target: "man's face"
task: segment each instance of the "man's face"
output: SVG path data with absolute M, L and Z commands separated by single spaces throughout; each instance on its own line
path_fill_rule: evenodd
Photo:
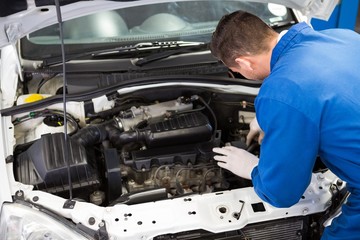
M 240 74 L 246 78 L 250 80 L 264 80 L 270 73 L 270 71 L 264 68 L 255 69 L 251 70 L 245 68 L 241 68 L 240 66 L 236 67 L 229 67 L 230 70 L 234 72 L 236 72 Z

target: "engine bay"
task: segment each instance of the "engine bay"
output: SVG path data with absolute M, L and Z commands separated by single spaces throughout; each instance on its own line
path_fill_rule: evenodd
M 233 236 L 251 236 L 255 239 L 259 228 L 270 234 L 274 234 L 274 225 L 292 227 L 291 231 L 276 232 L 277 236 L 286 235 L 286 239 L 296 239 L 300 236 L 318 237 L 321 232 L 323 220 L 318 213 L 326 210 L 326 215 L 331 215 L 342 200 L 344 185 L 338 183 L 336 176 L 324 169 L 320 161 L 315 165 L 311 183 L 298 203 L 290 208 L 276 208 L 263 201 L 256 195 L 250 180 L 241 178 L 226 170 L 219 167 L 214 159 L 213 148 L 231 145 L 244 149 L 256 155 L 260 156 L 260 147 L 255 138 L 250 145 L 246 145 L 246 138 L 251 120 L 255 117 L 254 102 L 258 86 L 236 84 L 231 80 L 225 83 L 220 77 L 218 82 L 201 81 L 183 82 L 184 78 L 169 83 L 158 81 L 106 89 L 90 94 L 69 95 L 66 101 L 57 94 L 49 93 L 24 94 L 19 96 L 14 106 L 1 112 L 7 127 L 6 136 L 14 152 L 6 160 L 8 173 L 12 171 L 14 199 L 18 201 L 26 201 L 54 212 L 74 223 L 80 223 L 99 236 L 120 236 L 126 239 L 141 239 L 143 231 L 149 234 L 143 239 L 176 239 L 196 235 L 198 239 L 227 236 L 235 229 L 243 229 Z M 169 229 L 168 222 L 177 222 L 177 216 L 181 216 L 181 226 L 177 234 Z
M 121 96 L 117 93 L 107 96 L 107 104 L 111 101 L 111 107 L 102 111 L 95 112 L 94 102 L 90 108 L 85 105 L 83 114 L 79 112 L 79 106 L 68 105 L 69 112 L 64 120 L 62 107 L 56 104 L 45 108 L 18 115 L 12 119 L 14 125 L 17 144 L 15 148 L 13 169 L 15 180 L 33 187 L 68 199 L 70 190 L 76 199 L 102 206 L 109 206 L 121 203 L 132 204 L 167 199 L 197 193 L 208 193 L 251 186 L 251 182 L 235 176 L 231 173 L 220 168 L 213 159 L 212 147 L 231 145 L 247 149 L 257 155 L 260 146 L 255 142 L 247 147 L 245 142 L 249 121 L 254 117 L 253 108 L 253 97 L 234 94 L 226 94 L 214 91 L 184 87 L 173 89 L 175 88 L 148 89 Z M 67 137 L 63 134 L 67 124 Z

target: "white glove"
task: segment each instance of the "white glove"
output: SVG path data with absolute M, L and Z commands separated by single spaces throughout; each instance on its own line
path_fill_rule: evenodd
M 251 173 L 254 167 L 258 165 L 259 158 L 254 155 L 250 153 L 245 150 L 231 146 L 227 146 L 222 148 L 213 148 L 213 151 L 223 155 L 215 155 L 214 158 L 217 162 L 218 166 L 226 169 L 243 178 L 251 179 Z
M 246 141 L 246 145 L 249 146 L 251 142 L 254 138 L 255 136 L 259 135 L 258 138 L 258 142 L 260 145 L 264 137 L 264 133 L 261 129 L 257 121 L 256 116 L 250 123 L 249 127 L 250 127 L 249 133 L 247 134 Z

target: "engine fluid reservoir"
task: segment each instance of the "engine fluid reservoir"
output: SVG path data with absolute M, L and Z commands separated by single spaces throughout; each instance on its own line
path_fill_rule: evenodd
M 17 100 L 16 104 L 19 105 L 29 103 L 35 102 L 43 99 L 52 95 L 47 94 L 39 94 L 35 93 L 37 94 L 30 94 L 20 95 L 17 99 Z
M 29 142 L 40 138 L 44 134 L 49 133 L 53 133 L 64 132 L 64 123 L 62 117 L 36 117 L 27 120 L 20 123 L 16 124 L 15 129 L 15 133 L 17 140 L 18 138 L 19 143 L 24 142 Z M 36 102 L 51 96 L 53 96 L 49 94 L 26 94 L 18 97 L 16 104 L 19 105 Z M 74 131 L 74 128 L 68 121 L 67 126 L 67 133 L 70 133 Z M 25 113 L 19 114 L 14 116 L 12 119 L 21 118 L 32 113 Z
M 63 123 L 59 123 L 59 124 L 55 126 L 56 125 L 50 124 L 44 118 L 44 121 L 36 127 L 35 132 L 35 138 L 37 139 L 41 137 L 41 135 L 48 133 L 56 133 L 63 132 L 65 131 Z M 70 133 L 74 131 L 74 127 L 68 122 L 67 123 L 67 133 Z

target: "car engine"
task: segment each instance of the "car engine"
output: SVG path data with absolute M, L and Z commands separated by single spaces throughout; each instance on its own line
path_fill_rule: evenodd
M 75 130 L 66 136 L 62 132 L 52 131 L 40 135 L 37 139 L 16 146 L 14 164 L 14 173 L 16 180 L 22 183 L 32 185 L 37 189 L 67 198 L 70 187 L 76 198 L 99 205 L 113 205 L 119 203 L 133 204 L 158 200 L 194 193 L 207 193 L 231 188 L 231 178 L 225 177 L 230 174 L 219 168 L 213 158 L 212 147 L 219 147 L 222 143 L 222 131 L 219 127 L 217 115 L 205 100 L 197 94 L 188 96 L 181 96 L 175 99 L 145 105 L 134 100 L 130 101 L 124 108 L 123 103 L 108 110 L 98 113 L 89 113 L 86 126 L 79 127 L 75 118 L 69 115 L 69 121 Z M 56 111 L 43 110 L 36 113 L 43 120 L 37 127 L 55 122 L 60 126 L 64 126 L 64 118 Z M 236 183 L 241 182 L 242 186 L 247 186 L 251 184 L 246 180 L 234 178 Z M 15 128 L 25 122 L 20 119 L 14 119 Z M 232 140 L 242 143 L 240 134 Z M 242 135 L 244 140 L 246 130 Z

